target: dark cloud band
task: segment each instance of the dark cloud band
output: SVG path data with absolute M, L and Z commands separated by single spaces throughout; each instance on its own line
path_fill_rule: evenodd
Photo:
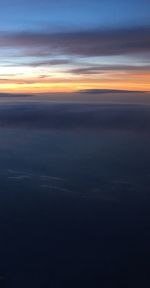
M 109 29 L 105 30 L 99 29 L 83 31 L 61 32 L 57 33 L 39 32 L 6 33 L 1 33 L 0 40 L 0 47 L 15 48 L 19 48 L 26 49 L 32 53 L 32 55 L 34 50 L 38 57 L 38 51 L 40 55 L 50 55 L 54 54 L 61 55 L 69 55 L 88 56 L 86 57 L 95 56 L 99 56 L 118 55 L 138 53 L 145 53 L 150 52 L 150 29 L 149 25 L 144 27 L 141 27 L 121 29 Z

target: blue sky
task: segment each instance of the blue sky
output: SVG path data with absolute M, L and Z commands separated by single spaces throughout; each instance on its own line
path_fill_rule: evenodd
M 108 0 L 104 1 L 96 0 L 75 0 L 56 0 L 58 1 L 50 0 L 45 0 L 41 1 L 37 0 L 2 0 L 0 6 L 1 4 L 0 15 L 0 24 L 1 30 L 13 30 L 34 29 L 40 29 L 40 27 L 45 26 L 45 27 L 49 26 L 50 30 L 64 28 L 69 29 L 70 25 L 75 28 L 78 27 L 89 27 L 101 26 L 105 27 L 114 26 L 144 25 L 149 23 L 150 13 L 150 0 L 136 0 L 138 1 L 128 0 L 124 1 L 120 0 Z

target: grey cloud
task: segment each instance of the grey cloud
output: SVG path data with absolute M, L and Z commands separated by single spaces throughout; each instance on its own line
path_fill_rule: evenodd
M 68 59 L 55 59 L 51 60 L 49 59 L 45 59 L 43 60 L 41 62 L 41 60 L 21 62 L 22 61 L 16 62 L 11 62 L 5 63 L 0 66 L 4 67 L 3 66 L 5 67 L 10 66 L 8 67 L 13 66 L 11 67 L 17 66 L 15 67 L 22 66 L 38 67 L 43 66 L 51 66 L 64 65 L 72 63 L 72 61 Z M 33 55 L 38 58 L 39 57 L 41 56 L 39 55 L 37 56 Z
M 1 33 L 0 40 L 0 47 L 29 49 L 29 52 L 35 50 L 36 55 L 38 55 L 38 50 L 40 54 L 46 52 L 46 54 L 72 55 L 85 56 L 100 56 L 117 55 L 139 53 L 143 53 L 150 52 L 150 29 L 149 25 L 144 27 L 140 27 L 113 29 L 104 29 L 106 30 L 99 29 L 83 31 L 62 32 L 52 33 L 33 32 L 11 33 Z
M 25 63 L 19 63 L 19 66 L 20 66 L 24 65 L 33 67 L 46 66 L 52 66 L 63 65 L 70 64 L 71 62 L 70 60 L 64 59 L 56 59 L 52 60 L 48 60 L 38 61 L 30 62 L 23 64 Z M 16 64 L 17 65 L 18 67 L 18 64 Z
M 117 65 L 113 64 L 115 65 L 103 65 L 89 66 L 82 68 L 75 68 L 68 71 L 69 72 L 73 74 L 81 75 L 90 74 L 97 74 L 104 73 L 108 71 L 130 71 L 138 73 L 143 72 L 150 72 L 150 66 L 148 65 L 135 66 L 131 65 Z

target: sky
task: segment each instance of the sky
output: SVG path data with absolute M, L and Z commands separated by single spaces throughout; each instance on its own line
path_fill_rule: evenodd
M 142 91 L 150 91 L 150 0 L 100 0 L 45 0 L 41 1 L 37 0 L 1 0 L 0 6 L 0 93 L 30 93 L 73 92 L 82 90 L 101 89 L 112 89 Z

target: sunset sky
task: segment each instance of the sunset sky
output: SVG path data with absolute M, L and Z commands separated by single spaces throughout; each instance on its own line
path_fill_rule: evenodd
M 1 0 L 0 15 L 0 92 L 23 93 L 66 92 L 90 89 L 119 89 L 145 91 L 150 91 L 150 0 L 101 0 L 45 0 L 41 1 L 37 0 Z

